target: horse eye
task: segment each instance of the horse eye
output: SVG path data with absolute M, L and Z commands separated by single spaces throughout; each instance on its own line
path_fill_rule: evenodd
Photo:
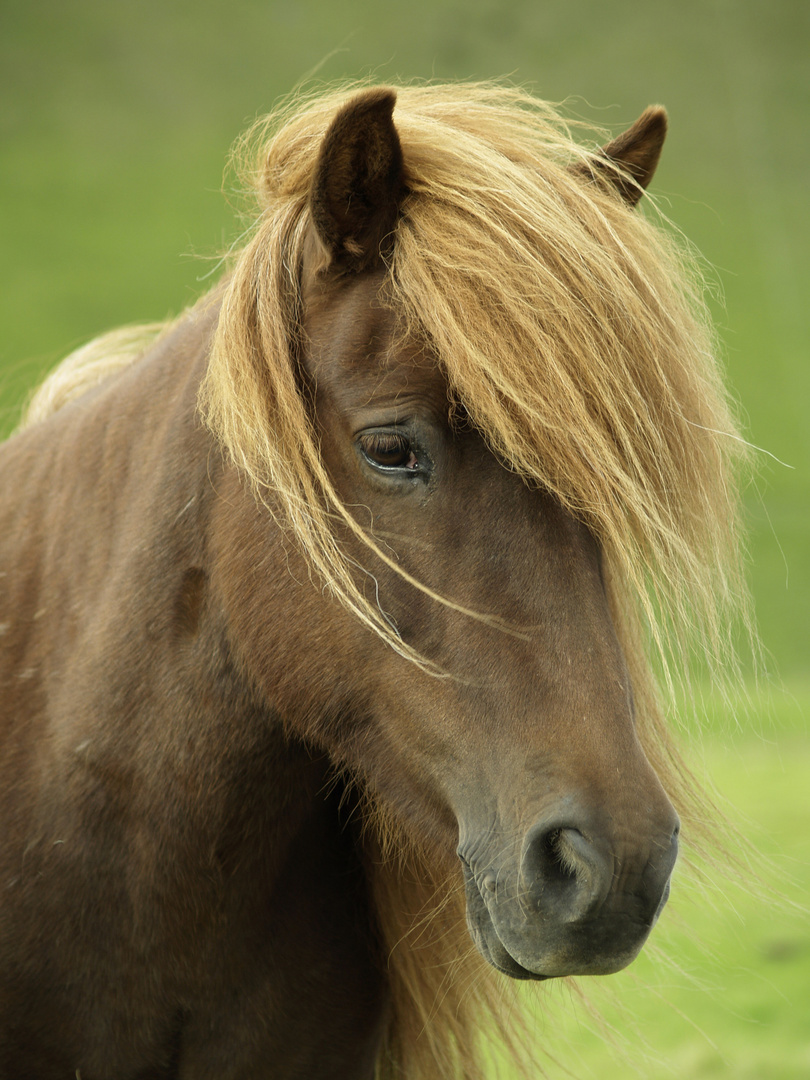
M 419 464 L 409 439 L 404 434 L 389 432 L 376 432 L 367 434 L 361 436 L 359 441 L 363 453 L 372 464 L 385 469 L 406 469 L 415 471 L 419 468 Z

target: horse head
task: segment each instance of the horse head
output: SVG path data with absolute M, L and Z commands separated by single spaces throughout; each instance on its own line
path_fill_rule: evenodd
M 334 604 L 311 638 L 312 618 L 306 617 L 307 689 L 290 692 L 285 715 L 299 717 L 292 725 L 380 797 L 422 842 L 458 855 L 466 889 L 468 926 L 482 955 L 501 971 L 521 979 L 616 971 L 636 955 L 666 900 L 677 849 L 678 819 L 636 737 L 632 683 L 613 622 L 601 550 L 592 530 L 550 491 L 518 474 L 483 434 L 452 386 L 436 347 L 405 332 L 395 293 L 398 221 L 407 214 L 413 184 L 393 120 L 394 93 L 375 89 L 352 99 L 334 119 L 322 142 L 312 180 L 298 278 L 300 292 L 299 391 L 311 416 L 328 481 L 345 511 L 339 539 L 365 595 L 387 624 L 388 642 Z M 623 139 L 605 149 L 591 179 L 600 184 L 600 166 L 634 202 L 652 174 L 663 137 L 663 113 L 653 110 Z M 268 693 L 278 694 L 278 670 L 267 670 Z M 258 639 L 252 655 L 269 651 Z M 325 694 L 331 721 L 323 723 Z

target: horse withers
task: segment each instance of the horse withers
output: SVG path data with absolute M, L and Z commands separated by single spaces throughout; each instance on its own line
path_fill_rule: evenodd
M 633 209 L 653 175 L 665 133 L 664 111 L 650 108 L 626 134 L 594 152 L 576 148 L 547 108 L 502 87 L 371 89 L 315 99 L 283 118 L 252 168 L 261 210 L 253 234 L 219 287 L 145 349 L 103 377 L 72 378 L 63 402 L 3 446 L 0 539 L 1 706 L 0 1078 L 144 1078 L 474 1076 L 480 1067 L 475 1029 L 481 974 L 467 934 L 492 969 L 524 981 L 618 971 L 637 955 L 666 901 L 678 843 L 678 817 L 649 758 L 665 761 L 641 628 L 656 598 L 711 593 L 733 507 L 724 432 L 732 429 L 700 320 L 657 232 Z

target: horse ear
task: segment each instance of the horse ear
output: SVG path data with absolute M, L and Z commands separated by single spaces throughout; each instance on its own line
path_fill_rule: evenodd
M 580 164 L 575 167 L 578 173 L 589 178 L 609 181 L 629 206 L 635 207 L 655 173 L 667 131 L 667 115 L 663 106 L 649 106 L 629 129 L 606 145 L 586 164 Z M 605 167 L 599 157 L 616 164 L 623 173 Z
M 310 192 L 310 207 L 313 223 L 334 264 L 356 272 L 372 268 L 387 254 L 400 205 L 406 192 L 401 144 L 392 117 L 397 94 L 390 88 L 374 88 L 355 97 L 337 113 L 323 141 Z

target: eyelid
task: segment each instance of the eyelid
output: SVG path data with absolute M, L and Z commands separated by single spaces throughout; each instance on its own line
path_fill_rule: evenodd
M 407 436 L 397 432 L 375 432 L 361 436 L 361 440 L 365 445 L 366 439 L 370 442 L 377 441 L 380 449 L 397 449 L 409 443 Z

